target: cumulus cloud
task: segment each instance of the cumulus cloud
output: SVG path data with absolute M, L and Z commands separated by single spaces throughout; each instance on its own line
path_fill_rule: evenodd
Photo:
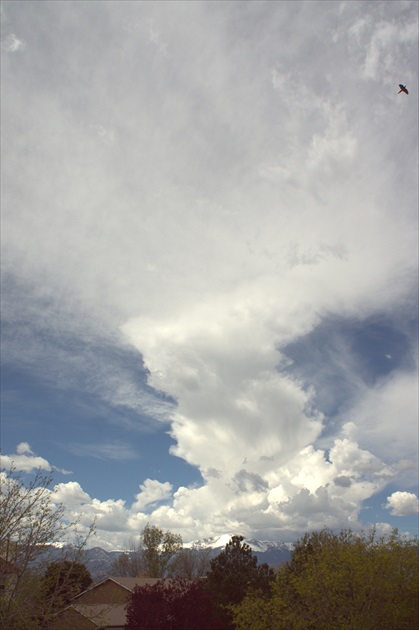
M 168 482 L 162 483 L 156 480 L 147 479 L 144 483 L 140 485 L 140 493 L 137 494 L 136 499 L 132 507 L 133 510 L 141 511 L 148 507 L 171 498 L 172 496 L 172 485 Z
M 7 470 L 13 468 L 26 472 L 31 472 L 37 469 L 48 471 L 52 471 L 52 467 L 47 460 L 34 454 L 27 442 L 22 442 L 16 446 L 16 454 L 9 455 L 5 454 L 1 454 L 1 464 L 3 468 Z
M 278 530 L 293 535 L 304 532 L 307 528 L 316 529 L 326 525 L 332 527 L 355 527 L 362 503 L 384 488 L 397 472 L 361 448 L 353 441 L 343 436 L 334 443 L 327 460 L 323 451 L 308 447 L 301 451 L 286 464 L 270 469 L 263 476 L 243 467 L 231 478 L 229 473 L 209 478 L 202 487 L 173 489 L 170 483 L 147 479 L 135 501 L 123 508 L 120 516 L 127 525 L 125 531 L 130 531 L 134 535 L 149 519 L 163 527 L 181 531 L 186 540 L 222 533 L 225 529 L 249 533 L 257 531 L 259 535 L 272 538 Z M 85 513 L 100 513 L 101 503 L 95 500 L 84 507 Z M 335 479 L 346 480 L 350 477 L 352 483 L 333 483 Z M 99 528 L 106 529 L 106 523 L 102 520 Z M 114 510 L 113 504 L 108 503 L 109 511 Z M 103 530 L 99 535 L 104 536 Z
M 79 505 L 85 504 L 91 501 L 90 496 L 83 490 L 78 482 L 68 482 L 55 485 L 52 495 L 55 501 L 64 504 L 68 507 L 81 506 Z
M 419 505 L 417 496 L 412 493 L 404 491 L 398 491 L 391 494 L 387 499 L 387 503 L 384 507 L 389 510 L 393 516 L 403 516 L 417 514 L 419 511 Z
M 33 455 L 33 451 L 31 450 L 30 445 L 26 442 L 22 442 L 17 445 L 16 449 L 16 453 L 20 455 L 23 454 Z
M 73 474 L 69 471 L 52 465 L 44 458 L 35 454 L 32 450 L 28 442 L 22 442 L 17 445 L 15 454 L 1 454 L 0 459 L 1 463 L 1 467 L 7 471 L 15 468 L 17 471 L 30 472 L 37 470 L 44 470 L 50 472 L 56 471 L 66 475 Z
M 170 481 L 162 482 L 155 479 L 146 479 L 131 502 L 115 499 L 102 500 L 91 497 L 76 480 L 57 484 L 51 493 L 52 501 L 66 506 L 66 519 L 77 520 L 79 533 L 87 533 L 93 521 L 96 529 L 95 543 L 107 548 L 124 548 L 130 539 L 137 537 L 148 522 L 181 533 L 185 542 L 204 537 L 239 531 L 246 535 L 256 535 L 263 538 L 276 539 L 279 532 L 282 539 L 294 538 L 308 530 L 318 529 L 327 526 L 332 528 L 359 527 L 358 518 L 363 503 L 385 488 L 398 474 L 398 466 L 391 467 L 360 447 L 354 439 L 356 425 L 344 427 L 341 436 L 335 440 L 327 456 L 323 450 L 307 446 L 281 464 L 281 457 L 260 463 L 248 461 L 233 475 L 231 469 L 220 471 L 219 476 L 207 476 L 203 486 L 174 488 Z M 416 498 L 412 493 L 398 492 L 389 497 L 387 506 L 393 515 L 411 514 Z

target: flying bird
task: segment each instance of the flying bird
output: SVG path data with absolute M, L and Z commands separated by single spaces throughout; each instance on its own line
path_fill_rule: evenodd
M 405 85 L 399 84 L 399 87 L 400 89 L 398 93 L 399 95 L 402 91 L 403 92 L 408 95 L 409 94 L 408 90 Z

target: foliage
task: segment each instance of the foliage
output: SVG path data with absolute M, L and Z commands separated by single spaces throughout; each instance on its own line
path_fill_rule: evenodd
M 136 577 L 144 573 L 150 577 L 164 578 L 169 571 L 169 565 L 171 561 L 182 549 L 182 538 L 179 534 L 175 534 L 168 530 L 165 532 L 158 527 L 148 524 L 141 533 L 140 539 L 137 544 L 132 540 L 130 544 L 131 548 L 120 555 L 112 564 L 112 574 L 116 576 L 127 577 Z
M 281 567 L 272 590 L 272 595 L 267 601 L 254 595 L 247 596 L 242 603 L 234 607 L 234 619 L 236 630 L 325 629 L 353 629 L 372 630 L 376 628 L 403 630 L 419 626 L 418 590 L 419 584 L 418 541 L 403 539 L 395 529 L 389 538 L 377 538 L 374 530 L 358 535 L 347 529 L 337 535 L 326 529 L 320 532 L 306 535 L 296 543 L 291 561 Z
M 16 630 L 37 628 L 46 620 L 48 613 L 43 594 L 41 581 L 31 568 L 51 543 L 64 543 L 69 535 L 77 537 L 77 523 L 65 521 L 65 507 L 61 504 L 55 504 L 51 495 L 52 476 L 38 471 L 30 482 L 25 483 L 21 474 L 13 468 L 8 471 L 0 470 L 0 556 L 2 563 L 3 587 L 0 593 L 0 626 Z M 93 525 L 85 538 L 77 539 L 70 549 L 74 560 L 79 556 L 93 531 Z
M 278 590 L 277 583 L 274 583 L 272 589 L 272 596 L 269 598 L 263 598 L 259 595 L 254 593 L 249 593 L 240 604 L 231 607 L 233 615 L 234 625 L 235 630 L 281 630 L 299 627 L 291 624 L 287 625 L 283 616 L 284 604 L 281 599 Z
M 218 602 L 225 605 L 239 603 L 250 589 L 259 591 L 263 594 L 267 594 L 274 579 L 274 571 L 266 564 L 258 565 L 258 561 L 248 544 L 243 542 L 243 536 L 233 536 L 222 552 L 210 562 L 211 568 L 207 575 L 206 587 L 217 595 Z
M 262 598 L 269 595 L 271 586 L 275 578 L 275 572 L 266 564 L 258 565 L 257 557 L 253 553 L 249 545 L 243 542 L 243 536 L 233 536 L 222 552 L 210 562 L 211 568 L 207 575 L 205 586 L 214 596 L 215 601 L 218 607 L 225 612 L 226 620 L 230 617 L 226 607 L 240 603 L 248 592 L 258 592 Z
M 181 550 L 170 564 L 168 572 L 169 576 L 174 577 L 182 577 L 191 580 L 195 580 L 204 577 L 207 573 L 210 567 L 211 549 L 201 547 L 195 545 L 190 548 Z
M 57 609 L 66 607 L 74 597 L 87 589 L 92 583 L 92 578 L 90 573 L 84 564 L 79 562 L 73 562 L 69 560 L 61 560 L 63 561 L 51 562 L 49 564 L 43 578 L 42 582 L 44 597 L 46 602 L 52 602 L 52 608 Z
M 194 582 L 181 578 L 170 580 L 161 580 L 154 585 L 150 585 L 135 588 L 130 602 L 127 609 L 127 622 L 125 628 L 129 630 L 198 630 L 223 630 L 224 626 L 221 620 L 217 618 L 210 594 Z
M 141 535 L 143 550 L 142 558 L 144 570 L 150 577 L 165 577 L 170 560 L 181 550 L 183 545 L 182 538 L 179 534 L 175 534 L 168 530 L 165 532 L 157 527 L 147 524 Z

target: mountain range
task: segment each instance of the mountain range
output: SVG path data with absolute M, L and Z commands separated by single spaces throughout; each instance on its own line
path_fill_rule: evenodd
M 244 539 L 258 559 L 258 563 L 266 563 L 272 566 L 276 566 L 288 561 L 291 557 L 292 543 L 265 541 L 261 541 L 254 539 Z M 123 551 L 119 550 L 111 550 L 107 551 L 100 547 L 92 547 L 83 552 L 82 561 L 90 572 L 94 581 L 98 581 L 112 574 L 112 564 Z M 223 550 L 231 538 L 231 534 L 228 534 L 217 537 L 203 539 L 184 544 L 185 549 L 191 548 L 195 546 L 204 550 L 208 549 L 211 550 L 211 556 L 215 557 Z M 42 562 L 51 562 L 59 560 L 63 552 L 62 548 L 51 546 L 41 556 Z

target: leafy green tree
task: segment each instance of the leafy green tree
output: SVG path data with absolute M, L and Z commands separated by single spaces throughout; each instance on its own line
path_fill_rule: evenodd
M 272 596 L 269 598 L 263 598 L 257 593 L 248 593 L 241 603 L 231 607 L 234 625 L 235 630 L 290 630 L 300 627 L 287 621 L 284 612 L 287 608 L 281 598 L 277 581 L 272 585 Z
M 49 563 L 42 581 L 44 597 L 46 603 L 51 602 L 51 607 L 55 610 L 66 607 L 74 597 L 87 589 L 92 583 L 92 578 L 90 573 L 84 564 L 79 562 L 73 562 L 69 560 L 63 560 Z
M 181 535 L 175 534 L 168 530 L 165 532 L 159 528 L 148 524 L 142 532 L 143 557 L 144 570 L 152 577 L 164 577 L 170 561 L 182 548 L 183 543 Z
M 233 536 L 222 552 L 210 562 L 211 567 L 204 585 L 214 596 L 215 601 L 218 607 L 225 612 L 227 622 L 230 616 L 228 608 L 232 605 L 236 605 L 242 601 L 248 592 L 258 592 L 262 598 L 269 595 L 271 586 L 275 578 L 275 572 L 266 564 L 258 565 L 258 561 L 251 548 L 248 544 L 243 542 L 243 536 Z
M 111 571 L 113 575 L 125 577 L 136 577 L 143 573 L 151 577 L 164 578 L 169 571 L 169 566 L 174 557 L 182 551 L 183 542 L 181 536 L 173 533 L 169 530 L 165 532 L 158 527 L 148 524 L 141 533 L 140 539 L 137 543 L 132 539 L 130 543 L 130 549 L 120 554 L 118 558 L 113 562 Z
M 351 629 L 374 630 L 378 628 L 385 630 L 402 630 L 419 626 L 419 584 L 418 541 L 402 538 L 395 529 L 390 537 L 377 538 L 374 530 L 358 535 L 347 529 L 337 534 L 327 530 L 305 535 L 295 546 L 291 561 L 280 569 L 268 601 L 256 596 L 247 596 L 242 603 L 234 607 L 234 616 L 236 630 L 325 629 Z

